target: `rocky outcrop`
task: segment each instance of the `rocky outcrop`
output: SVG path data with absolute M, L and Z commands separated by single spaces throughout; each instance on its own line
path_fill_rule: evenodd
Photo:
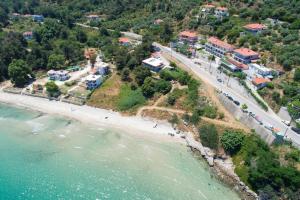
M 203 146 L 200 142 L 196 141 L 191 133 L 187 133 L 186 136 L 186 140 L 187 146 L 194 150 L 199 151 L 202 156 L 208 162 L 209 166 L 213 168 L 219 178 L 223 181 L 230 185 L 241 195 L 242 199 L 252 200 L 256 200 L 258 199 L 258 195 L 242 182 L 239 177 L 235 174 L 234 169 L 234 165 L 230 157 L 228 157 L 224 155 L 218 158 L 216 158 L 216 154 L 210 149 L 206 147 Z

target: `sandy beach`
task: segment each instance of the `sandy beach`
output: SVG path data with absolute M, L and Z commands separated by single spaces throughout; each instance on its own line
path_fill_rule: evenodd
M 160 137 L 166 139 L 170 139 L 175 141 L 179 141 L 183 142 L 184 140 L 180 139 L 180 136 L 175 134 L 174 130 L 170 124 L 166 122 L 158 121 L 151 119 L 134 116 L 122 116 L 120 113 L 108 110 L 87 106 L 79 106 L 62 102 L 56 101 L 50 101 L 50 100 L 41 98 L 7 93 L 0 91 L 0 102 L 6 103 L 12 105 L 30 109 L 53 115 L 58 115 L 74 119 L 87 124 L 121 130 L 129 133 L 138 134 L 146 134 L 150 136 Z M 174 133 L 175 135 L 174 137 L 170 137 L 167 133 Z M 157 123 L 157 125 L 154 129 L 154 127 Z

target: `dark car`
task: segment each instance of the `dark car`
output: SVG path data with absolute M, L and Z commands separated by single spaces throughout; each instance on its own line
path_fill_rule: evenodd
M 291 129 L 298 134 L 300 134 L 300 128 L 298 128 L 292 127 Z
M 234 104 L 236 104 L 238 107 L 240 104 L 240 102 L 239 102 L 235 100 L 234 102 L 233 100 Z
M 233 98 L 231 96 L 227 96 L 229 100 L 233 101 Z

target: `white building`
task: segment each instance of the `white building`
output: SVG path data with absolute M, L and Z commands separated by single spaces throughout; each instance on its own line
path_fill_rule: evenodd
M 51 70 L 47 72 L 47 74 L 50 80 L 57 81 L 65 81 L 69 79 L 70 77 L 69 72 L 65 70 L 61 70 L 57 71 L 53 70 Z
M 253 74 L 257 76 L 258 75 L 263 76 L 261 77 L 273 78 L 272 75 L 272 70 L 264 66 L 253 63 L 254 64 L 249 64 L 249 69 L 252 73 Z
M 96 63 L 94 68 L 95 68 L 94 74 L 105 75 L 108 73 L 109 69 L 109 64 L 107 63 L 102 62 L 98 62 Z
M 146 59 L 142 61 L 143 65 L 144 66 L 150 69 L 151 71 L 158 72 L 165 66 L 161 60 L 156 58 L 151 58 L 153 57 Z
M 86 82 L 87 89 L 91 90 L 95 89 L 101 85 L 102 81 L 102 76 L 98 75 L 89 75 L 88 77 L 87 75 Z

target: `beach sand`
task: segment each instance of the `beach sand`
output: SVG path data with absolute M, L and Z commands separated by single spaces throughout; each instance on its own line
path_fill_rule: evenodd
M 122 116 L 120 113 L 108 110 L 87 106 L 79 106 L 62 102 L 56 101 L 51 101 L 47 99 L 40 98 L 23 95 L 13 94 L 7 93 L 0 91 L 0 102 L 6 103 L 12 105 L 30 109 L 53 115 L 58 115 L 74 119 L 86 124 L 89 124 L 101 127 L 104 127 L 121 130 L 129 133 L 136 134 L 146 134 L 150 136 L 161 137 L 159 138 L 172 140 L 180 142 L 185 142 L 179 135 L 175 134 L 175 131 L 169 123 L 148 118 L 144 118 L 136 116 Z M 173 137 L 169 136 L 168 133 L 172 133 L 176 136 Z M 156 128 L 153 127 L 157 124 Z

